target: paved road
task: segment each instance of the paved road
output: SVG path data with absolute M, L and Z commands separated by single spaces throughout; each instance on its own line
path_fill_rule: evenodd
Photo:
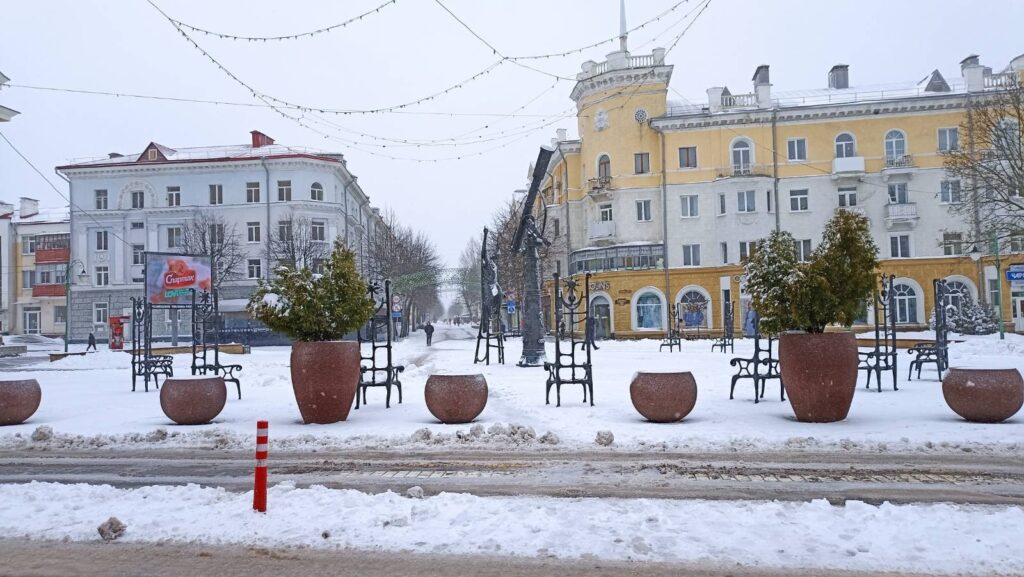
M 688 564 L 624 562 L 472 556 L 451 556 L 353 551 L 272 550 L 267 549 L 207 547 L 167 544 L 158 545 L 57 543 L 0 540 L 0 576 L 21 577 L 177 577 L 184 575 L 229 577 L 305 577 L 331 576 L 388 577 L 462 576 L 487 577 L 655 577 L 925 577 L 918 574 L 881 572 L 873 573 L 822 570 L 766 569 L 741 568 L 726 562 L 719 564 Z
M 552 451 L 463 450 L 403 451 L 357 451 L 271 454 L 270 482 L 292 481 L 298 486 L 321 485 L 333 488 L 353 488 L 368 492 L 401 491 L 418 484 L 428 495 L 444 491 L 491 495 L 530 495 L 644 498 L 769 499 L 801 501 L 823 498 L 836 504 L 855 499 L 871 503 L 945 502 L 1024 505 L 1024 462 L 1012 458 L 970 454 L 934 456 L 872 454 L 840 455 L 828 453 L 645 453 L 590 451 L 568 452 Z M 236 491 L 250 490 L 253 461 L 250 453 L 199 451 L 148 450 L 140 451 L 78 452 L 0 451 L 0 483 L 39 481 L 105 483 L 120 487 L 191 483 L 220 486 Z

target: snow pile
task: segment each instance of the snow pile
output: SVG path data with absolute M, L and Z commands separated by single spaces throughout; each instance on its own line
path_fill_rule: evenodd
M 409 498 L 393 493 L 373 494 L 316 487 L 297 489 L 285 483 L 270 488 L 266 515 L 251 511 L 252 494 L 195 486 L 118 489 L 102 486 L 32 483 L 0 486 L 0 537 L 95 541 L 97 524 L 113 515 L 131 528 L 118 541 L 233 544 L 281 547 L 347 548 L 446 554 L 491 554 L 516 556 L 658 561 L 730 561 L 731 566 L 810 567 L 858 570 L 916 571 L 931 574 L 971 573 L 987 575 L 1020 571 L 1024 556 L 1019 546 L 1024 522 L 1022 507 L 936 505 L 870 505 L 853 501 L 840 508 L 821 500 L 803 503 L 523 497 L 486 497 L 443 493 L 433 497 Z M 345 511 L 345 515 L 323 515 L 323 511 Z

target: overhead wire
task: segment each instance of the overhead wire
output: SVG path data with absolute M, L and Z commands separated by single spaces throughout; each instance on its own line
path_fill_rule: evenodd
M 398 0 L 389 0 L 374 8 L 336 24 L 305 32 L 278 36 L 250 36 L 236 35 L 218 32 L 202 28 L 177 20 L 176 21 L 180 26 L 195 32 L 218 37 L 222 39 L 240 40 L 252 42 L 261 41 L 261 42 L 291 40 L 315 36 L 343 28 L 355 22 L 360 21 L 366 16 L 377 13 L 389 5 L 395 4 Z

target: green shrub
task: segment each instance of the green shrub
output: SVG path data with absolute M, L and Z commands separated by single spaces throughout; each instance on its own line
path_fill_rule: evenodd
M 324 264 L 323 274 L 315 275 L 307 268 L 297 270 L 286 267 L 278 267 L 271 282 L 260 280 L 247 306 L 249 313 L 274 331 L 287 335 L 295 340 L 308 342 L 341 340 L 345 335 L 354 332 L 372 317 L 374 304 L 367 294 L 366 285 L 357 272 L 353 253 L 337 240 L 328 262 Z

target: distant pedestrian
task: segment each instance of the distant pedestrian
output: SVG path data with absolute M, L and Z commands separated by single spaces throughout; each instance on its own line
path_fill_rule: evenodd
M 427 346 L 431 346 L 432 340 L 432 336 L 434 332 L 434 327 L 429 320 L 424 327 L 424 331 L 426 335 L 426 342 Z
M 93 351 L 97 351 L 96 339 L 94 333 L 90 333 L 88 337 L 88 345 L 86 351 L 88 352 L 91 348 Z

